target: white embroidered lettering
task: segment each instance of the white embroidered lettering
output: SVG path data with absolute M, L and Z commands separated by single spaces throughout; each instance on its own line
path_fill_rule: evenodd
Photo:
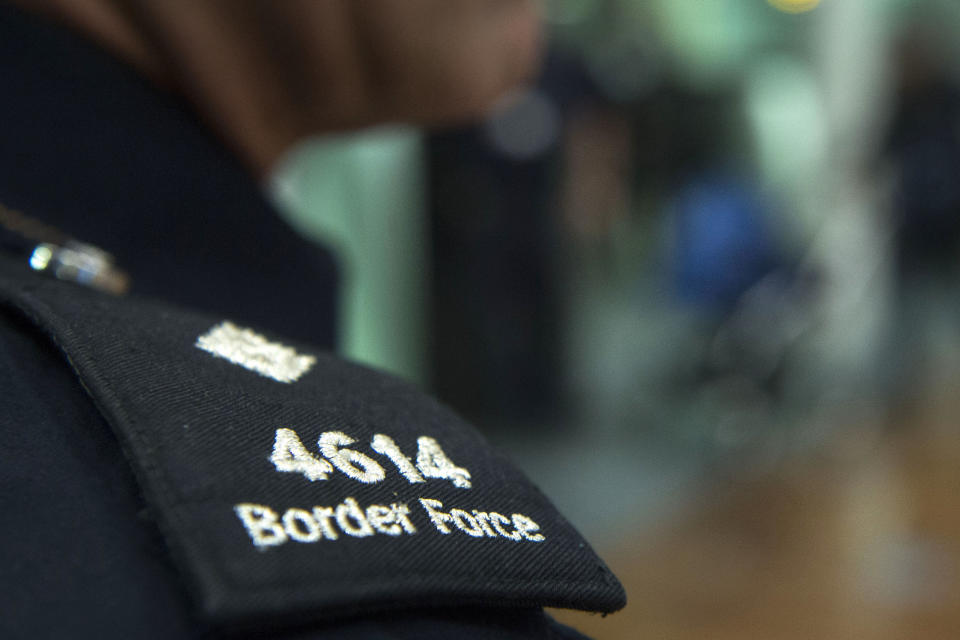
M 394 513 L 390 508 L 382 505 L 370 505 L 366 511 L 366 517 L 371 526 L 378 532 L 393 536 L 400 535 L 403 531 L 400 524 L 395 522 Z
M 468 470 L 456 466 L 446 455 L 436 440 L 426 436 L 421 436 L 418 441 L 417 467 L 424 477 L 431 478 L 450 479 L 457 488 L 471 488 L 470 474 Z
M 394 503 L 390 505 L 391 512 L 394 514 L 395 521 L 399 523 L 403 529 L 408 534 L 414 534 L 417 530 L 409 518 L 410 511 L 406 504 Z
M 330 463 L 325 460 L 316 458 L 308 452 L 295 431 L 284 428 L 276 429 L 274 446 L 270 459 L 278 471 L 283 472 L 302 473 L 309 481 L 324 480 L 328 479 L 328 474 L 333 472 L 333 468 Z
M 339 431 L 323 432 L 318 440 L 318 447 L 323 457 L 319 458 L 308 452 L 296 431 L 288 428 L 278 428 L 275 432 L 274 446 L 269 458 L 278 472 L 299 473 L 310 481 L 327 480 L 335 468 L 354 480 L 370 484 L 377 483 L 385 478 L 385 470 L 378 462 L 362 452 L 346 447 L 357 442 L 351 436 Z M 418 449 L 416 465 L 404 454 L 390 437 L 383 434 L 375 434 L 370 445 L 374 451 L 388 458 L 402 475 L 412 484 L 425 482 L 424 477 L 449 480 L 459 488 L 471 488 L 471 474 L 467 469 L 457 466 L 448 458 L 436 439 L 425 436 L 418 437 Z
M 284 529 L 289 538 L 296 541 L 304 543 L 310 543 L 315 542 L 321 538 L 321 528 L 308 511 L 301 509 L 295 509 L 293 508 L 286 511 L 282 519 Z
M 372 504 L 363 509 L 354 497 L 348 497 L 335 507 L 315 506 L 311 509 L 293 508 L 286 509 L 282 516 L 268 506 L 251 503 L 236 504 L 233 508 L 246 530 L 254 546 L 262 550 L 291 541 L 302 543 L 315 543 L 321 540 L 338 540 L 341 533 L 357 538 L 366 538 L 379 534 L 393 537 L 416 534 L 418 530 L 409 516 L 411 512 L 405 503 L 393 503 L 389 505 Z M 514 541 L 543 542 L 545 538 L 536 522 L 524 514 L 514 513 L 510 519 L 500 513 L 454 508 L 445 513 L 443 503 L 435 499 L 420 497 L 419 501 L 438 533 L 446 536 L 456 532 L 474 538 L 504 538 Z
M 258 374 L 282 383 L 291 383 L 296 381 L 310 370 L 316 362 L 315 356 L 300 354 L 292 348 L 279 343 L 269 341 L 263 336 L 249 329 L 238 327 L 232 323 L 224 321 L 196 339 L 195 347 L 238 365 Z
M 330 507 L 315 506 L 312 511 L 314 517 L 322 529 L 324 537 L 330 540 L 335 540 L 339 537 L 337 532 L 333 525 L 332 520 L 334 517 L 334 509 Z
M 450 509 L 448 513 L 443 511 L 443 504 L 438 500 L 427 498 L 420 498 L 421 503 L 430 519 L 441 534 L 451 534 L 452 530 L 447 523 L 452 523 L 458 530 L 471 537 L 477 538 L 490 537 L 496 538 L 501 537 L 517 542 L 523 540 L 538 542 L 545 540 L 545 536 L 539 533 L 540 526 L 527 516 L 517 513 L 510 518 L 496 512 L 484 512 L 473 510 L 472 515 L 466 511 L 458 508 Z M 512 531 L 504 525 L 512 525 Z
M 452 532 L 445 523 L 451 520 L 451 516 L 438 510 L 444 506 L 440 501 L 427 498 L 419 498 L 421 504 L 427 512 L 430 519 L 441 534 L 448 534 Z
M 383 467 L 370 457 L 360 452 L 342 447 L 353 444 L 356 440 L 341 432 L 323 432 L 318 441 L 321 454 L 339 470 L 353 479 L 370 484 L 381 481 L 386 476 Z
M 449 513 L 456 527 L 462 531 L 473 537 L 484 537 L 484 532 L 474 517 L 465 511 L 458 509 L 452 509 Z
M 473 514 L 486 536 L 491 537 L 497 537 L 497 533 L 491 528 L 489 521 L 489 514 L 475 510 L 473 510 Z
M 356 500 L 351 497 L 347 497 L 342 504 L 338 505 L 335 511 L 336 521 L 342 531 L 347 534 L 356 537 L 365 537 L 374 535 L 374 530 L 366 518 L 364 512 L 359 506 Z
M 518 541 L 521 539 L 521 534 L 517 531 L 507 532 L 503 527 L 501 523 L 512 524 L 512 521 L 501 514 L 492 511 L 489 515 L 490 520 L 493 526 L 500 535 L 511 540 Z
M 396 444 L 390 437 L 383 434 L 376 434 L 371 443 L 371 448 L 376 452 L 387 457 L 397 468 L 404 477 L 411 483 L 421 483 L 425 482 L 423 476 L 419 473 L 411 460 L 405 455 L 400 450 Z
M 528 541 L 539 542 L 543 541 L 545 538 L 542 534 L 536 533 L 540 528 L 536 522 L 523 514 L 515 513 L 512 517 L 513 524 L 522 537 Z
M 234 506 L 235 512 L 241 520 L 254 545 L 260 548 L 279 545 L 287 541 L 287 536 L 283 527 L 279 524 L 277 514 L 270 508 L 262 505 L 247 503 Z

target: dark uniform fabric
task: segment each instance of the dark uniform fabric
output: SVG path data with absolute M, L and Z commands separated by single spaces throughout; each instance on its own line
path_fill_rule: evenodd
M 213 319 L 133 297 L 120 299 L 30 273 L 27 268 L 0 258 L 0 306 L 5 309 L 2 360 L 5 416 L 2 543 L 6 590 L 13 612 L 2 623 L 13 636 L 57 635 L 70 628 L 94 636 L 187 637 L 199 629 L 241 632 L 314 624 L 330 629 L 330 619 L 363 618 L 349 624 L 401 635 L 431 625 L 486 629 L 479 637 L 545 637 L 562 633 L 536 609 L 545 604 L 608 612 L 623 607 L 623 590 L 599 559 L 526 479 L 445 408 L 398 380 L 314 351 L 316 360 L 302 378 L 286 384 L 197 347 L 196 337 L 222 326 Z M 274 433 L 296 429 L 306 448 L 329 432 L 349 433 L 342 450 L 367 456 L 328 466 L 325 478 L 312 480 L 273 461 Z M 426 477 L 411 481 L 385 456 L 368 447 L 377 433 L 389 434 Z M 415 451 L 418 434 L 435 438 L 457 471 L 432 475 Z M 403 529 L 395 520 L 376 526 L 369 505 L 391 504 L 409 507 Z M 269 526 L 258 531 L 236 510 L 252 503 L 277 510 Z M 329 536 L 308 515 L 318 505 L 338 506 L 337 519 L 328 519 Z M 350 475 L 371 464 L 380 469 L 379 477 L 365 483 Z M 410 613 L 424 607 L 467 607 L 460 613 Z M 481 526 L 481 513 L 506 514 Z M 302 518 L 292 523 L 279 521 L 284 511 Z M 298 354 L 311 353 L 308 346 L 295 345 Z
M 336 269 L 325 253 L 302 244 L 273 214 L 234 159 L 206 134 L 189 112 L 78 38 L 0 6 L 0 201 L 108 249 L 133 277 L 135 296 L 117 299 L 29 272 L 24 256 L 0 258 L 0 594 L 3 598 L 0 637 L 180 638 L 221 635 L 312 638 L 572 638 L 581 636 L 551 621 L 539 607 L 556 604 L 609 612 L 623 605 L 623 590 L 586 545 L 524 478 L 448 411 L 399 381 L 327 356 L 318 349 L 331 343 Z M 315 359 L 300 380 L 277 380 L 200 349 L 195 341 L 229 318 Z M 275 450 L 283 429 L 300 437 L 312 460 L 338 460 L 325 479 L 283 469 Z M 357 459 L 316 447 L 330 433 L 352 437 L 340 449 L 361 451 L 383 468 L 383 477 L 356 480 Z M 414 482 L 397 464 L 370 450 L 375 434 L 388 434 L 426 477 Z M 416 458 L 426 436 L 471 475 L 444 474 Z M 319 504 L 340 509 L 323 532 L 308 510 Z M 409 506 L 409 519 L 383 519 L 387 504 Z M 506 513 L 496 528 L 483 524 L 477 508 Z M 440 519 L 421 498 L 443 505 Z M 264 515 L 267 504 L 283 524 Z
M 302 241 L 274 212 L 249 174 L 180 101 L 157 90 L 139 75 L 72 33 L 0 4 L 0 202 L 110 252 L 132 277 L 136 293 L 211 312 L 323 347 L 333 347 L 337 267 L 328 253 Z

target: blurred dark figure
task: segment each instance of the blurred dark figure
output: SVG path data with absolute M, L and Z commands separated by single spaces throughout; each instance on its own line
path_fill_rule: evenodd
M 560 129 L 573 107 L 597 92 L 577 57 L 554 51 L 547 55 L 537 86 L 506 104 L 485 124 L 439 132 L 429 138 L 430 197 L 434 269 L 434 388 L 439 396 L 484 424 L 546 421 L 558 407 L 560 335 L 559 295 L 554 263 L 558 232 L 555 211 L 558 166 L 561 154 Z
M 897 264 L 901 278 L 924 272 L 946 273 L 955 267 L 960 246 L 960 92 L 945 63 L 946 57 L 937 45 L 937 35 L 928 25 L 911 27 L 902 37 L 895 50 L 896 95 L 894 113 L 886 139 L 884 153 L 895 165 L 897 172 L 896 196 Z
M 778 267 L 777 248 L 764 220 L 765 214 L 762 201 L 754 187 L 747 181 L 730 172 L 717 168 L 692 175 L 682 186 L 675 203 L 675 226 L 674 266 L 677 292 L 684 301 L 695 304 L 706 311 L 727 314 L 750 287 Z
M 895 351 L 891 383 L 904 393 L 926 384 L 929 375 L 935 375 L 960 339 L 960 311 L 955 303 L 960 251 L 960 91 L 948 65 L 949 60 L 939 31 L 928 18 L 907 28 L 892 52 L 895 87 L 894 109 L 881 154 L 894 170 L 893 223 L 894 228 L 897 312 L 892 345 Z
M 697 313 L 720 320 L 728 316 L 747 291 L 766 276 L 783 267 L 784 260 L 777 236 L 771 226 L 770 207 L 752 176 L 751 168 L 741 158 L 731 134 L 743 129 L 736 115 L 740 111 L 738 98 L 734 95 L 679 92 L 674 96 L 677 111 L 682 114 L 676 144 L 680 152 L 674 156 L 673 175 L 668 177 L 668 205 L 672 231 L 669 248 L 671 287 L 683 302 L 694 307 Z
M 739 97 L 730 93 L 701 93 L 675 88 L 660 97 L 665 102 L 654 111 L 677 129 L 673 152 L 664 157 L 673 164 L 663 178 L 667 218 L 671 233 L 665 235 L 663 275 L 671 298 L 679 302 L 681 312 L 694 320 L 700 335 L 690 337 L 702 346 L 693 362 L 677 362 L 665 389 L 679 413 L 674 419 L 704 448 L 710 462 L 741 464 L 743 460 L 765 459 L 757 453 L 777 448 L 779 418 L 786 410 L 785 384 L 798 341 L 809 327 L 818 287 L 816 275 L 798 270 L 796 258 L 784 241 L 783 216 L 775 216 L 776 201 L 762 190 L 741 144 L 746 139 Z

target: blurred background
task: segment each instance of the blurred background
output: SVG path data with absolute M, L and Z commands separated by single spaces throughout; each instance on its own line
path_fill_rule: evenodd
M 558 612 L 559 618 L 599 638 L 960 638 L 960 157 L 960 4 L 955 0 L 554 0 L 547 3 L 549 43 L 537 82 L 507 97 L 482 124 L 437 132 L 387 128 L 311 141 L 293 152 L 272 180 L 273 195 L 298 229 L 335 249 L 343 267 L 339 351 L 417 382 L 467 416 L 518 462 L 591 541 L 628 586 L 628 609 L 608 618 Z

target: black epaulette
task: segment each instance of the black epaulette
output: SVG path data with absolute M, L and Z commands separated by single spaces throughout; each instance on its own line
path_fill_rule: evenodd
M 118 298 L 36 275 L 0 275 L 0 301 L 21 311 L 58 345 L 121 443 L 150 508 L 203 617 L 214 624 L 245 625 L 269 619 L 328 619 L 409 607 L 484 606 L 554 606 L 609 613 L 625 606 L 624 589 L 584 540 L 520 471 L 450 410 L 400 380 L 273 335 L 136 297 Z

